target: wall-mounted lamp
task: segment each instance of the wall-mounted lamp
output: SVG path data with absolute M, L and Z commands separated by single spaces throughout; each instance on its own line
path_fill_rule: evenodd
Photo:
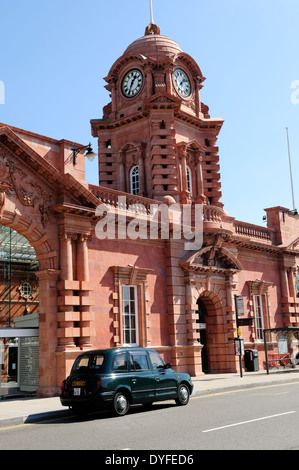
M 71 149 L 73 153 L 73 165 L 76 165 L 77 154 L 81 151 L 85 149 L 86 149 L 85 157 L 86 157 L 91 161 L 93 161 L 94 157 L 98 155 L 92 151 L 91 143 L 90 142 L 87 146 L 83 146 L 75 149 L 76 148 L 71 148 Z

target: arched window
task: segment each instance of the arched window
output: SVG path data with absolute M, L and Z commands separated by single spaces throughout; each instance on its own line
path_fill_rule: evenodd
M 140 188 L 139 171 L 139 167 L 137 166 L 133 166 L 130 171 L 130 190 L 131 194 L 136 195 L 139 193 Z
M 187 188 L 187 189 L 190 193 L 192 196 L 192 174 L 191 170 L 189 166 L 187 166 L 186 169 Z

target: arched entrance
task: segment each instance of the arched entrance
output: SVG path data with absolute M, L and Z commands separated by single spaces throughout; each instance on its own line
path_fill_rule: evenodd
M 196 322 L 198 326 L 197 332 L 199 332 L 199 336 L 198 340 L 202 346 L 201 354 L 202 372 L 207 373 L 209 372 L 208 356 L 207 333 L 207 310 L 204 302 L 200 297 L 197 301 L 197 309 L 196 313 L 198 316 Z
M 228 357 L 229 357 L 227 336 L 226 325 L 224 315 L 224 310 L 221 302 L 217 295 L 210 291 L 204 291 L 197 300 L 197 310 L 196 312 L 198 316 L 197 320 L 199 333 L 199 341 L 202 345 L 202 371 L 205 373 L 211 373 L 228 372 Z
M 11 228 L 0 225 L 0 328 L 1 338 L 1 395 L 7 395 L 32 392 L 36 392 L 39 384 L 39 340 L 38 335 L 39 313 L 39 283 L 36 274 L 39 268 L 35 250 L 30 244 L 27 239 Z

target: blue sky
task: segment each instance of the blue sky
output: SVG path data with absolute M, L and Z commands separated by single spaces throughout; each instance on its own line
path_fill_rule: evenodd
M 197 61 L 206 79 L 201 95 L 202 101 L 209 106 L 211 117 L 220 117 L 225 120 L 219 139 L 222 191 L 222 201 L 227 212 L 236 219 L 263 225 L 263 209 L 279 205 L 293 209 L 289 169 L 286 130 L 288 126 L 296 206 L 299 210 L 299 26 L 299 0 L 188 0 L 153 0 L 154 20 L 160 26 L 162 34 L 172 38 Z M 142 36 L 150 18 L 149 0 L 137 0 L 133 3 L 120 0 L 19 0 L 12 2 L 0 0 L 0 84 L 4 85 L 4 104 L 0 104 L 0 121 L 58 139 L 64 138 L 84 144 L 90 142 L 97 147 L 90 133 L 90 119 L 102 118 L 102 109 L 110 100 L 103 80 L 111 66 L 132 41 Z M 97 185 L 97 162 L 87 163 L 87 181 Z

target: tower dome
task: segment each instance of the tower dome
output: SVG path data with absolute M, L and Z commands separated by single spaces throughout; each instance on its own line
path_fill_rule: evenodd
M 152 23 L 146 28 L 144 36 L 136 40 L 128 46 L 124 53 L 124 54 L 131 53 L 138 53 L 146 57 L 151 57 L 158 60 L 166 56 L 173 57 L 177 54 L 183 51 L 181 47 L 173 40 L 166 36 L 160 35 L 160 28 Z

